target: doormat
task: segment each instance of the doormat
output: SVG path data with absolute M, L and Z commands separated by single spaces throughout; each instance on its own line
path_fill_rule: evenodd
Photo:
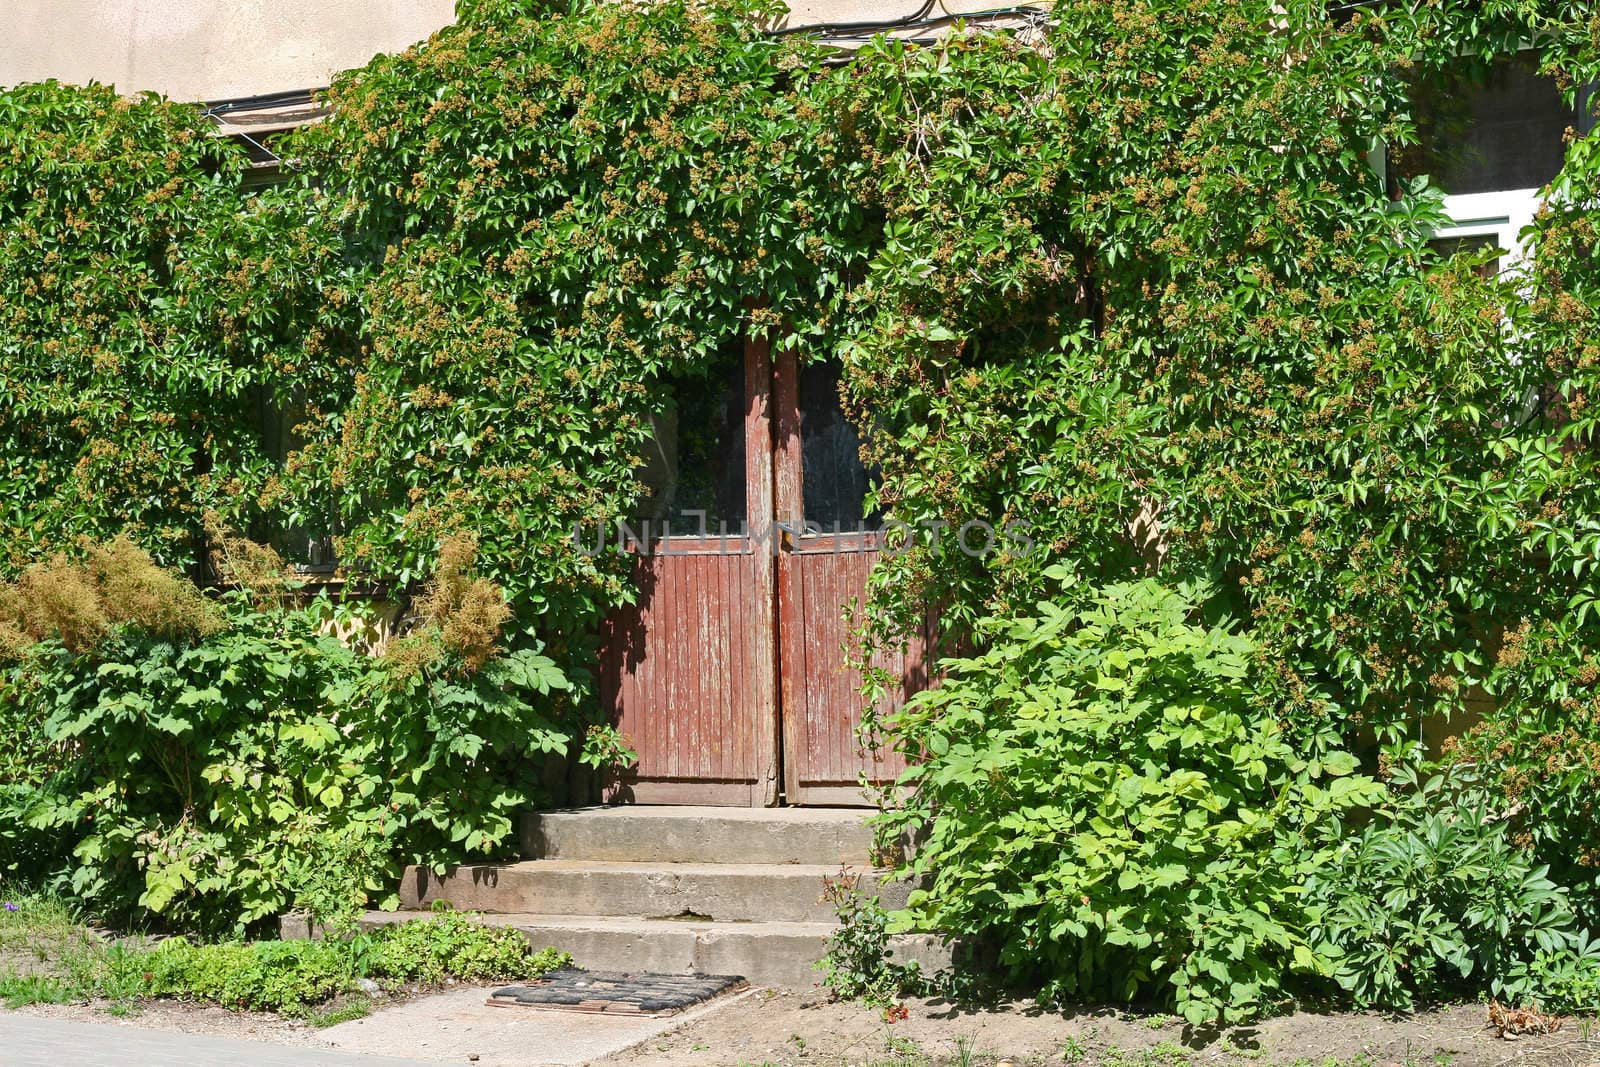
M 495 990 L 486 1002 L 492 1006 L 528 1007 L 582 1012 L 655 1017 L 670 1016 L 722 994 L 745 988 L 744 977 L 720 975 L 676 975 L 644 973 L 599 972 L 568 968 L 551 972 L 535 982 Z

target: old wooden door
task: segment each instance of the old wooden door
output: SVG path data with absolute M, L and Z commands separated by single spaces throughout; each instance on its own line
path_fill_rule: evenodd
M 634 563 L 640 603 L 609 618 L 603 633 L 601 698 L 639 754 L 639 764 L 610 790 L 608 799 L 650 803 L 765 805 L 868 803 L 860 780 L 890 781 L 903 765 L 864 749 L 857 735 L 862 712 L 861 677 L 850 667 L 852 642 L 846 611 L 865 596 L 867 578 L 879 551 L 879 536 L 861 505 L 867 486 L 854 433 L 838 410 L 836 373 L 825 366 L 800 367 L 793 351 L 772 356 L 766 343 L 751 342 L 708 418 L 703 403 L 696 413 L 696 432 L 721 431 L 714 447 L 687 447 L 685 426 L 663 428 L 680 469 L 659 479 L 676 487 L 696 477 L 730 491 L 693 494 L 695 533 L 682 533 L 685 509 L 670 501 L 657 511 L 680 522 L 644 546 Z M 922 642 L 880 664 L 905 680 L 883 703 L 890 707 L 926 683 Z M 735 471 L 744 481 L 732 492 Z
M 878 517 L 863 510 L 868 476 L 860 461 L 858 437 L 839 408 L 837 366 L 818 362 L 801 367 L 792 350 L 777 356 L 774 378 L 774 502 L 780 533 L 777 565 L 783 754 L 786 799 L 793 804 L 860 804 L 866 802 L 860 781 L 891 782 L 905 764 L 892 753 L 863 746 L 859 733 L 863 701 L 861 674 L 850 665 L 858 646 L 852 634 L 867 596 L 867 580 L 881 550 Z M 916 641 L 906 652 L 873 661 L 901 680 L 901 688 L 887 695 L 876 710 L 886 712 L 926 684 L 924 642 Z

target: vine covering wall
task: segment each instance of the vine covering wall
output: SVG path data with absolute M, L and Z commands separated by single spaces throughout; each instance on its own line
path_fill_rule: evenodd
M 1572 147 L 1556 207 L 1537 222 L 1529 276 L 1494 280 L 1427 247 L 1441 201 L 1419 174 L 1387 189 L 1368 153 L 1416 140 L 1407 100 L 1415 84 L 1533 43 L 1569 89 L 1593 75 L 1600 31 L 1589 5 L 1433 0 L 1379 4 L 1062 0 L 1049 25 L 1018 36 L 963 32 L 932 48 L 883 41 L 838 67 L 801 39 L 766 36 L 746 6 L 478 4 L 427 43 L 337 79 L 331 120 L 290 140 L 291 183 L 247 198 L 236 193 L 239 162 L 186 107 L 94 89 L 28 85 L 0 95 L 0 456 L 9 570 L 81 533 L 129 532 L 165 562 L 195 564 L 204 548 L 198 515 L 215 506 L 242 527 L 336 536 L 346 566 L 398 587 L 420 580 L 450 532 L 475 533 L 484 567 L 567 667 L 583 666 L 596 619 L 631 593 L 617 558 L 584 556 L 571 541 L 573 525 L 626 515 L 663 376 L 703 369 L 721 341 L 764 331 L 816 358 L 839 357 L 886 512 L 911 524 L 1025 521 L 1042 552 L 973 558 L 917 546 L 884 565 L 876 604 L 886 629 L 937 601 L 951 630 L 1032 602 L 1057 562 L 1102 579 L 1146 571 L 1212 583 L 1210 610 L 1242 619 L 1269 660 L 1272 697 L 1300 740 L 1329 745 L 1371 728 L 1396 736 L 1486 690 L 1528 724 L 1594 701 L 1594 322 L 1595 155 L 1589 141 Z M 279 412 L 295 429 L 285 457 L 261 443 L 262 411 Z

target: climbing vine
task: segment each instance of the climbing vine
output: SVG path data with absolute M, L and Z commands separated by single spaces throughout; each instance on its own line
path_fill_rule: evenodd
M 829 332 L 851 246 L 831 236 L 860 229 L 859 209 L 828 186 L 830 133 L 797 88 L 818 75 L 817 50 L 758 33 L 747 10 L 666 5 L 605 7 L 568 16 L 469 17 L 423 46 L 342 78 L 330 93 L 333 117 L 298 144 L 308 194 L 337 225 L 358 267 L 349 285 L 363 353 L 347 394 L 305 429 L 309 444 L 297 458 L 293 491 L 335 501 L 346 564 L 405 580 L 427 570 L 435 545 L 453 529 L 476 530 L 486 562 L 522 612 L 548 632 L 580 634 L 631 591 L 617 557 L 581 552 L 572 532 L 627 517 L 639 491 L 635 476 L 669 376 L 704 373 L 719 347 L 784 323 L 814 343 Z
M 250 349 L 248 316 L 217 315 L 213 273 L 201 265 L 231 228 L 242 161 L 207 133 L 207 123 L 191 108 L 150 98 L 123 99 L 107 87 L 78 88 L 46 83 L 0 92 L 0 441 L 0 489 L 5 566 L 14 573 L 36 556 L 78 535 L 109 536 L 127 529 L 169 562 L 189 562 L 202 511 L 233 491 L 229 481 L 256 479 L 263 459 L 252 422 L 256 376 Z
M 1427 241 L 1444 220 L 1440 195 L 1420 174 L 1384 182 L 1373 149 L 1416 142 L 1408 101 L 1419 82 L 1540 37 L 1551 65 L 1594 50 L 1594 16 L 1568 5 L 1368 5 L 1332 18 L 1317 5 L 1065 2 L 1040 40 L 968 35 L 931 50 L 886 43 L 859 57 L 838 102 L 857 141 L 856 196 L 884 204 L 889 223 L 855 299 L 864 323 L 843 348 L 857 419 L 872 427 L 882 505 L 914 525 L 955 530 L 972 521 L 1026 521 L 1043 551 L 971 557 L 924 542 L 879 571 L 882 608 L 934 601 L 956 627 L 1031 604 L 1045 567 L 1063 559 L 1089 578 L 1149 572 L 1216 585 L 1215 607 L 1245 620 L 1276 661 L 1270 688 L 1301 736 L 1349 739 L 1363 724 L 1403 736 L 1427 715 L 1461 715 L 1493 665 L 1500 631 L 1520 618 L 1567 618 L 1597 544 L 1559 498 L 1593 482 L 1593 451 L 1558 444 L 1590 431 L 1525 409 L 1541 389 L 1584 394 L 1582 360 L 1538 361 L 1525 354 L 1552 331 L 1570 354 L 1572 310 L 1592 308 L 1592 291 L 1529 305 L 1521 275 L 1486 278 L 1470 255 L 1448 260 Z M 1571 266 L 1585 254 L 1569 240 L 1561 261 Z
M 718 349 L 749 333 L 844 362 L 846 401 L 867 439 L 878 509 L 919 529 L 1026 523 L 1033 548 L 971 556 L 922 542 L 886 561 L 876 583 L 883 640 L 935 602 L 948 632 L 1028 607 L 1055 563 L 1104 580 L 1151 572 L 1220 589 L 1208 609 L 1240 618 L 1272 660 L 1270 695 L 1298 739 L 1333 745 L 1371 727 L 1397 737 L 1431 714 L 1461 715 L 1485 693 L 1544 701 L 1568 682 L 1514 682 L 1506 634 L 1554 627 L 1562 664 L 1586 664 L 1594 642 L 1591 424 L 1593 151 L 1574 146 L 1559 207 L 1537 223 L 1532 274 L 1495 278 L 1427 243 L 1442 219 L 1439 192 L 1406 167 L 1417 87 L 1530 45 L 1572 93 L 1592 74 L 1597 30 L 1590 5 L 1434 0 L 1370 4 L 1065 0 L 1017 33 L 957 32 L 932 47 L 880 40 L 841 65 L 805 39 L 762 32 L 763 6 L 477 3 L 426 43 L 341 76 L 328 95 L 332 117 L 285 142 L 291 182 L 245 198 L 234 191 L 241 163 L 188 108 L 91 89 L 31 85 L 0 94 L 0 426 L 9 570 L 78 534 L 129 533 L 167 563 L 203 559 L 200 514 L 214 506 L 239 527 L 335 541 L 345 568 L 396 590 L 416 585 L 452 533 L 474 534 L 481 566 L 567 667 L 584 665 L 598 619 L 633 593 L 622 557 L 581 552 L 573 528 L 627 518 L 640 496 L 637 474 L 670 378 L 710 373 Z M 262 443 L 263 419 L 283 428 L 276 446 Z

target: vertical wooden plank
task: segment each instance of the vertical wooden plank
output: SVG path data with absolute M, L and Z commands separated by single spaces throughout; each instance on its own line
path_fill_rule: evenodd
M 771 545 L 772 523 L 775 510 L 775 466 L 773 432 L 774 382 L 771 343 L 766 338 L 747 338 L 745 350 L 745 434 L 747 519 L 753 550 L 749 563 L 754 620 L 750 626 L 752 666 L 748 690 L 739 706 L 748 706 L 755 721 L 747 724 L 755 747 L 758 776 L 751 802 L 758 806 L 776 806 L 779 799 L 781 757 L 779 671 L 779 638 L 775 629 L 777 617 L 776 560 Z
M 804 764 L 813 780 L 831 780 L 833 743 L 830 716 L 834 713 L 832 683 L 838 656 L 836 647 L 838 638 L 837 604 L 830 572 L 831 559 L 828 555 L 814 552 L 799 557 L 796 564 L 804 569 L 804 584 L 809 611 L 804 621 L 809 686 Z
M 727 677 L 735 631 L 727 623 L 736 607 L 727 600 L 725 585 L 725 559 L 716 555 L 706 556 L 706 592 L 704 596 L 711 606 L 709 614 L 720 613 L 720 618 L 713 620 L 721 629 L 724 639 L 707 648 L 701 681 L 701 698 L 709 708 L 728 708 L 733 705 L 727 698 Z M 700 752 L 701 774 L 713 778 L 722 778 L 722 739 L 732 724 L 703 713 L 697 717 L 697 746 Z
M 807 714 L 804 615 L 799 558 L 776 544 L 777 579 L 778 657 L 786 792 L 790 803 L 801 803 L 799 764 L 807 747 L 805 722 Z M 773 489 L 773 513 L 786 527 L 798 529 L 803 520 L 802 467 L 799 409 L 797 353 L 791 345 L 773 355 L 772 400 L 774 410 Z
M 744 695 L 747 685 L 745 674 L 747 661 L 746 648 L 750 626 L 734 628 L 729 647 L 729 664 L 727 678 L 727 699 L 734 708 L 746 706 Z M 747 753 L 745 723 L 752 717 L 740 715 L 735 721 L 736 728 L 726 740 L 721 754 L 723 775 L 731 777 L 734 769 L 743 765 Z M 734 605 L 748 603 L 744 598 L 742 579 L 746 561 L 741 555 L 725 558 L 723 567 L 725 597 L 732 613 Z
M 678 720 L 680 713 L 679 695 L 684 641 L 680 638 L 663 640 L 663 713 L 660 717 L 663 734 L 663 775 L 670 778 L 678 778 Z M 681 606 L 681 577 L 676 558 L 663 556 L 658 560 L 661 576 L 658 588 L 662 595 L 658 598 L 663 610 L 657 630 L 663 635 L 684 634 Z
M 680 626 L 684 626 L 688 632 L 702 635 L 702 640 L 692 644 L 685 642 L 680 643 L 679 697 L 675 706 L 674 721 L 677 727 L 678 778 L 694 778 L 699 776 L 700 755 L 696 750 L 697 720 L 708 711 L 701 703 L 699 690 L 705 651 L 716 631 L 703 629 L 706 622 L 703 581 L 704 561 L 698 556 L 689 556 L 682 561 L 688 565 L 681 568 L 680 603 L 681 607 Z
M 855 756 L 854 725 L 858 718 L 856 712 L 861 702 L 858 679 L 847 667 L 847 630 L 844 607 L 852 591 L 850 585 L 852 554 L 836 552 L 827 555 L 830 597 L 828 611 L 833 622 L 826 637 L 830 651 L 828 726 L 830 747 L 829 776 L 839 781 L 854 773 L 858 762 Z

